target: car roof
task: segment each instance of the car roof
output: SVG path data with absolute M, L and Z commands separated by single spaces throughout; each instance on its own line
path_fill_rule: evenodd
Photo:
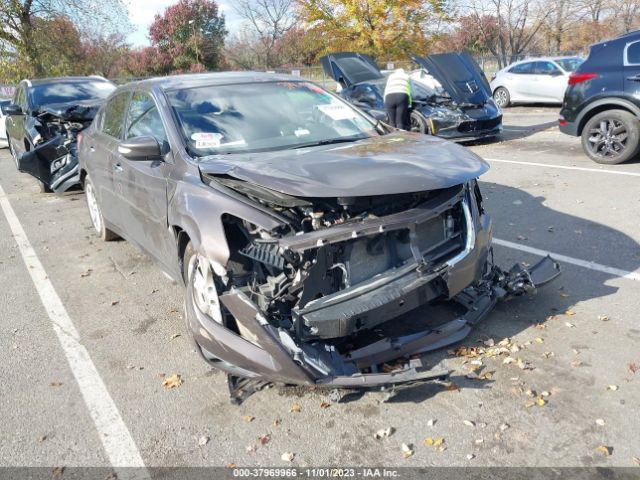
M 577 55 L 570 55 L 568 56 L 555 56 L 535 57 L 531 57 L 521 60 L 512 63 L 508 65 L 508 67 L 519 64 L 537 61 L 554 61 L 566 59 L 577 58 L 582 58 Z
M 99 76 L 75 76 L 71 77 L 56 77 L 33 79 L 28 79 L 22 80 L 31 86 L 35 86 L 51 84 L 56 83 L 73 83 L 81 81 L 101 81 L 111 83 L 113 83 L 103 77 Z
M 138 86 L 145 86 L 149 88 L 157 87 L 163 90 L 169 90 L 189 88 L 204 86 L 210 86 L 232 84 L 244 84 L 260 82 L 287 81 L 305 81 L 299 77 L 281 74 L 258 72 L 249 71 L 249 72 L 233 71 L 229 72 L 200 73 L 196 74 L 186 74 L 140 80 L 126 85 L 127 87 Z

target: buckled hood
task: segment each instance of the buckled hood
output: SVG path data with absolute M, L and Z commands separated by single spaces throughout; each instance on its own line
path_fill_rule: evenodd
M 211 156 L 200 158 L 200 168 L 203 174 L 229 176 L 289 195 L 303 197 L 371 196 L 424 191 L 451 187 L 482 175 L 490 167 L 481 158 L 466 148 L 434 137 L 404 132 L 373 137 L 353 143 L 279 151 Z
M 482 106 L 492 97 L 489 84 L 483 72 L 473 58 L 466 51 L 461 53 L 449 53 L 435 54 L 423 57 L 411 53 L 412 60 L 438 80 L 454 101 L 460 104 L 467 103 Z

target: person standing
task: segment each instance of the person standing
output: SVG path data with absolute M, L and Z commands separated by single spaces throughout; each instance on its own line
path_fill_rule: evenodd
M 412 102 L 411 89 L 411 85 L 408 76 L 403 69 L 396 69 L 388 78 L 384 93 L 384 103 L 389 122 L 391 126 L 404 130 L 410 130 L 410 110 Z

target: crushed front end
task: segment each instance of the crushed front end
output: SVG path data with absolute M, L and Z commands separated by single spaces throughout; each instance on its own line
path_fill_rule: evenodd
M 50 190 L 57 193 L 61 193 L 78 184 L 80 179 L 77 155 L 77 138 L 79 133 L 90 125 L 98 109 L 98 104 L 88 103 L 89 104 L 71 105 L 66 104 L 45 106 L 40 108 L 36 116 L 27 118 L 27 129 L 33 145 L 31 149 L 20 156 L 18 160 L 18 170 L 30 174 L 39 180 Z
M 187 286 L 187 319 L 205 359 L 236 377 L 259 378 L 291 384 L 311 384 L 349 388 L 381 386 L 440 378 L 444 372 L 433 372 L 423 365 L 418 355 L 462 340 L 470 331 L 473 325 L 486 316 L 498 300 L 526 293 L 558 276 L 560 267 L 548 257 L 528 271 L 517 266 L 507 273 L 492 264 L 491 221 L 482 206 L 482 198 L 476 180 L 434 191 L 371 197 L 300 198 L 284 195 L 231 178 L 205 175 L 205 180 L 217 188 L 227 188 L 240 193 L 260 207 L 275 211 L 283 223 L 282 228 L 268 231 L 230 215 L 223 222 L 232 257 L 226 266 L 211 264 L 199 287 Z M 211 300 L 211 288 L 215 289 L 215 299 Z

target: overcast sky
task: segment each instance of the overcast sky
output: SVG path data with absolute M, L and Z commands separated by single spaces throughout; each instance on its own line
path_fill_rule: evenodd
M 153 22 L 154 17 L 156 13 L 162 14 L 167 7 L 176 3 L 179 0 L 130 0 L 129 5 L 129 17 L 134 29 L 128 37 L 128 41 L 134 46 L 145 46 L 149 45 L 149 41 L 147 37 L 149 25 Z M 231 32 L 237 30 L 241 21 L 229 3 L 225 1 L 218 1 L 219 9 L 225 14 L 227 29 Z

